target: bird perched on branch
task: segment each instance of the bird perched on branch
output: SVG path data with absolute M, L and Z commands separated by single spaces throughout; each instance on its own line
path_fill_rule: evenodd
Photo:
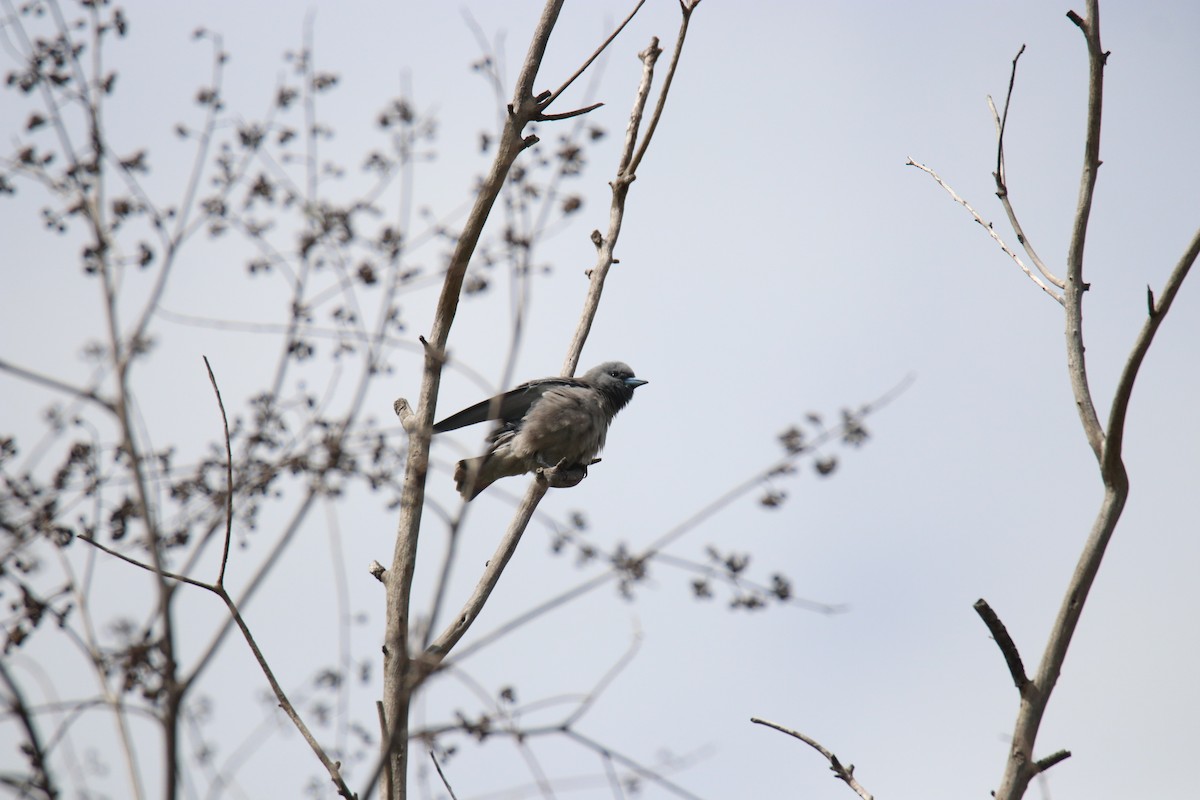
M 539 468 L 562 467 L 585 470 L 604 446 L 608 427 L 614 417 L 632 398 L 634 390 L 648 381 L 637 378 L 629 366 L 621 362 L 606 362 L 575 378 L 552 377 L 528 382 L 502 394 L 469 407 L 435 424 L 434 434 L 493 419 L 501 423 L 489 436 L 489 450 L 484 456 L 458 461 L 454 475 L 457 489 L 467 501 L 473 499 L 489 485 L 500 478 L 523 474 Z

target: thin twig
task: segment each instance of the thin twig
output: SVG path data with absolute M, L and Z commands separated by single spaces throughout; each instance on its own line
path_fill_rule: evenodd
M 575 80 L 579 78 L 619 35 L 642 7 L 646 0 L 638 0 L 636 5 L 622 22 L 613 32 L 564 83 L 554 90 L 542 104 L 543 108 L 547 107 L 557 99 Z M 603 104 L 598 104 L 578 113 L 583 113 Z M 552 119 L 545 116 L 541 119 Z
M 702 800 L 700 797 L 664 777 L 661 772 L 646 766 L 635 760 L 596 741 L 574 729 L 561 730 L 562 735 L 579 743 L 615 761 L 644 779 L 657 785 L 674 795 L 685 800 Z
M 438 775 L 451 798 L 451 800 L 458 800 L 444 773 L 432 749 L 429 753 L 431 760 L 432 760 Z
M 562 723 L 564 727 L 571 727 L 585 715 L 608 687 L 628 666 L 636 656 L 640 648 L 643 637 L 640 631 L 635 631 L 633 638 L 628 648 L 591 689 L 575 709 Z
M 1020 57 L 1026 49 L 1024 43 L 1013 60 L 1008 89 L 1002 114 L 998 114 L 990 96 L 988 101 L 997 125 L 997 167 L 993 175 L 997 189 L 997 194 L 1020 244 L 1038 271 L 1052 284 L 1062 290 L 1065 286 L 1065 282 L 1053 274 L 1037 254 L 1019 222 L 1009 196 L 1004 165 L 1004 139 L 1014 86 L 1017 66 Z
M 753 716 L 751 722 L 772 728 L 798 739 L 816 750 L 830 762 L 830 769 L 838 779 L 844 782 L 864 800 L 873 800 L 873 796 L 860 784 L 854 776 L 854 765 L 843 766 L 839 759 L 829 750 L 814 739 L 798 731 L 788 728 L 777 723 Z
M 179 574 L 159 569 L 152 565 L 141 562 L 106 546 L 93 538 L 80 536 L 79 538 L 94 547 L 131 565 L 156 575 L 161 579 L 183 583 L 203 589 L 217 595 L 225 604 L 234 623 L 242 633 L 279 703 L 280 708 L 286 713 L 328 772 L 338 791 L 339 796 L 346 798 L 356 797 L 340 777 L 340 763 L 330 759 L 301 718 L 277 681 L 270 667 L 238 609 L 237 605 L 222 586 L 207 583 Z
M 1015 252 L 1011 250 L 995 230 L 993 225 L 985 221 L 977 211 L 964 199 L 955 192 L 940 176 L 929 167 L 916 161 L 910 157 L 905 164 L 918 168 L 932 177 L 951 197 L 954 201 L 961 205 L 972 215 L 973 219 L 987 231 L 989 235 L 997 244 L 1020 268 L 1031 280 L 1060 304 L 1064 303 L 1063 297 L 1055 292 L 1027 267 Z
M 536 118 L 537 121 L 560 121 L 584 115 L 603 106 L 604 102 L 598 102 L 571 111 L 552 114 L 541 113 Z
M 116 414 L 116 409 L 112 402 L 101 397 L 97 394 L 95 389 L 86 389 L 68 384 L 56 378 L 38 373 L 4 360 L 0 358 L 0 371 L 8 372 L 18 377 L 35 384 L 71 395 L 96 404 L 111 413 Z
M 679 63 L 687 33 L 691 15 L 701 0 L 680 0 L 681 14 L 681 22 L 671 60 L 650 121 L 636 153 L 628 165 L 627 172 L 634 176 L 644 157 L 663 114 L 667 98 Z
M 233 516 L 233 478 L 231 445 L 228 420 L 222 398 L 211 366 L 206 356 L 202 356 L 212 386 L 218 403 L 223 425 L 223 436 L 227 460 L 226 467 L 227 486 L 226 491 L 226 526 L 223 550 L 218 576 L 215 585 L 223 588 L 226 568 L 229 556 Z

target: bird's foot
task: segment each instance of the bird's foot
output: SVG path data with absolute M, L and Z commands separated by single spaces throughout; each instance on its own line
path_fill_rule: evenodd
M 553 466 L 542 466 L 537 469 L 537 473 L 540 479 L 546 481 L 551 488 L 568 488 L 578 485 L 587 475 L 589 465 L 579 464 L 565 464 L 565 459 Z

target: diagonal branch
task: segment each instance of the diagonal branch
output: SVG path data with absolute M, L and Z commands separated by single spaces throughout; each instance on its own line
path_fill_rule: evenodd
M 0 680 L 7 686 L 8 694 L 5 704 L 5 715 L 15 717 L 20 723 L 25 733 L 25 740 L 20 747 L 21 752 L 29 762 L 31 776 L 27 779 L 13 779 L 13 788 L 19 787 L 22 797 L 33 796 L 29 791 L 37 790 L 47 798 L 57 798 L 60 794 L 48 765 L 48 756 L 49 752 L 40 735 L 35 722 L 35 713 L 26 702 L 21 688 L 11 675 L 4 661 L 0 659 Z
M 236 604 L 223 586 L 208 583 L 183 575 L 171 572 L 137 560 L 111 548 L 90 537 L 80 536 L 81 540 L 109 555 L 136 567 L 156 575 L 162 580 L 187 584 L 216 594 L 225 604 L 232 620 L 241 632 L 270 686 L 279 704 L 326 769 L 337 788 L 339 796 L 346 798 L 355 797 L 340 775 L 340 764 L 329 757 L 306 725 L 278 682 Z
M 647 0 L 639 0 L 634 8 L 613 32 L 569 78 L 549 95 L 540 105 L 543 109 L 551 104 L 573 84 L 611 44 L 640 10 Z M 550 117 L 543 117 L 543 119 L 550 119 Z
M 1151 294 L 1149 313 L 1119 379 L 1109 417 L 1108 432 L 1102 468 L 1106 473 L 1114 468 L 1121 457 L 1125 421 L 1134 383 L 1145 356 L 1159 327 L 1169 311 L 1175 297 L 1193 265 L 1200 256 L 1200 230 L 1198 230 L 1167 280 L 1156 305 Z
M 964 199 L 955 192 L 937 173 L 927 166 L 910 158 L 906 161 L 907 165 L 915 167 L 929 175 L 949 194 L 954 201 L 961 205 L 972 215 L 973 219 L 985 229 L 989 235 L 998 245 L 1020 268 L 1031 280 L 1060 304 L 1064 304 L 1064 299 L 1048 286 L 1023 263 L 1017 254 L 1008 247 L 990 223 L 986 222 L 978 212 Z
M 844 766 L 834 754 L 814 739 L 800 732 L 770 721 L 756 717 L 752 717 L 751 722 L 769 727 L 794 737 L 800 740 L 816 750 L 830 762 L 830 769 L 838 779 L 844 782 L 859 795 L 862 800 L 873 800 L 873 796 L 854 778 L 854 765 Z
M 973 606 L 976 611 L 988 628 L 1001 651 L 1016 687 L 1023 697 L 1033 688 L 1027 676 L 1018 650 L 1002 621 L 986 601 L 980 598 Z
M 548 485 L 544 480 L 534 479 L 496 551 L 490 559 L 472 594 L 455 620 L 426 649 L 421 661 L 421 679 L 438 666 L 449 651 L 463 636 L 477 617 L 497 584 L 501 574 L 514 553 L 537 505 L 548 489 Z
M 4 360 L 0 358 L 0 371 L 10 373 L 19 378 L 35 384 L 74 396 L 80 399 L 94 403 L 111 413 L 116 414 L 115 404 L 97 394 L 95 389 L 74 386 L 56 378 L 33 371 Z

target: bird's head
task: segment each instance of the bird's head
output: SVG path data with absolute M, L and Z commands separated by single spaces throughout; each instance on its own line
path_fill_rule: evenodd
M 630 401 L 636 388 L 649 382 L 635 377 L 633 370 L 626 363 L 614 361 L 604 363 L 590 370 L 582 376 L 583 380 L 593 386 L 609 398 L 613 405 L 613 414 Z

